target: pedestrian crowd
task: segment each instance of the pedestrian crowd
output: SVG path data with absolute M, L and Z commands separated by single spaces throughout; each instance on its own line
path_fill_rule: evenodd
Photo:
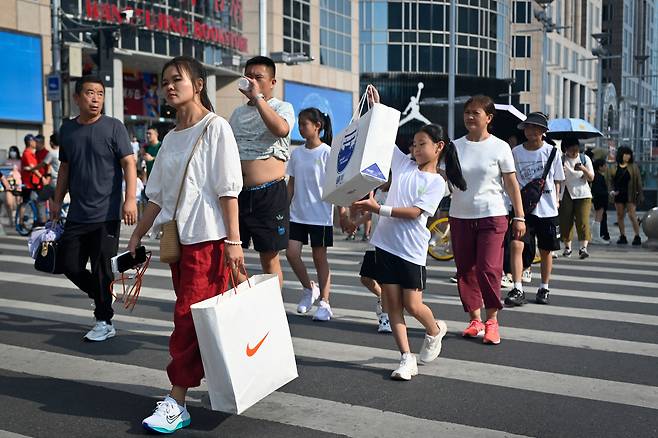
M 260 56 L 247 61 L 244 72 L 246 84 L 238 89 L 248 102 L 235 110 L 228 121 L 216 115 L 207 93 L 206 71 L 196 59 L 179 56 L 165 63 L 161 73 L 161 93 L 176 112 L 176 125 L 160 142 L 156 128 L 146 130 L 147 142 L 141 146 L 120 121 L 102 114 L 105 92 L 102 80 L 88 75 L 77 82 L 73 95 L 81 115 L 64 123 L 45 148 L 43 136 L 26 135 L 22 156 L 17 147 L 10 148 L 3 185 L 20 189 L 5 191 L 6 210 L 11 219 L 21 202 L 47 189 L 51 219 L 58 219 L 66 194 L 71 200 L 59 249 L 62 272 L 94 301 L 96 323 L 83 338 L 100 342 L 115 336 L 111 289 L 113 274 L 109 259 L 118 252 L 121 221 L 135 227 L 126 249 L 134 255 L 146 234 L 174 221 L 182 249 L 178 261 L 170 264 L 176 299 L 169 350 L 172 358 L 166 370 L 173 389 L 143 422 L 147 429 L 168 434 L 191 423 L 185 404 L 187 390 L 200 385 L 204 370 L 189 306 L 228 289 L 231 276 L 244 279 L 244 249 L 253 244 L 264 273 L 275 274 L 284 285 L 279 252 L 283 251 L 302 288 L 297 313 L 312 313 L 315 321 L 331 321 L 331 272 L 327 251 L 333 244 L 334 211 L 343 231 L 351 237 L 361 225 L 371 248 L 365 252 L 360 271 L 361 283 L 375 295 L 379 332 L 392 333 L 401 359 L 391 378 L 409 381 L 419 370 L 408 339 L 404 311 L 422 323 L 426 333 L 419 354 L 420 362 L 432 362 L 440 354 L 447 327 L 422 300 L 427 283 L 426 262 L 430 233 L 426 224 L 440 210 L 449 217 L 457 285 L 466 318 L 462 335 L 494 345 L 501 343 L 498 315 L 504 304 L 511 307 L 527 304 L 523 278 L 537 248 L 541 261 L 541 281 L 534 300 L 540 304 L 550 304 L 550 281 L 554 251 L 569 257 L 577 248 L 580 259 L 589 256 L 588 243 L 609 243 L 605 214 L 610 198 L 614 199 L 620 233 L 619 244 L 627 243 L 623 215 L 628 214 L 635 233 L 633 245 L 641 243 L 635 208 L 643 196 L 640 177 L 631 149 L 619 148 L 616 166 L 609 173 L 606 162 L 585 156 L 577 139 L 563 139 L 560 151 L 547 140 L 548 116 L 533 112 L 518 126 L 527 140 L 513 147 L 489 132 L 496 112 L 492 98 L 474 95 L 466 102 L 463 117 L 467 135 L 451 140 L 442 126 L 428 123 L 416 132 L 408 154 L 395 147 L 388 182 L 350 206 L 334 206 L 322 200 L 322 186 L 331 152 L 332 120 L 319 108 L 302 108 L 297 117 L 291 104 L 273 97 L 277 79 L 273 60 Z M 309 244 L 318 281 L 312 280 L 302 256 L 302 246 Z M 291 132 L 296 122 L 305 144 L 291 151 Z M 371 104 L 380 103 L 378 91 L 369 85 L 366 96 Z M 512 290 L 501 298 L 501 284 L 506 278 Z M 593 227 L 588 218 L 594 208 Z

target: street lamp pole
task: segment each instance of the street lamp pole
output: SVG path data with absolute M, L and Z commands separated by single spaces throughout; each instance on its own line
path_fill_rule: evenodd
M 449 67 L 448 90 L 448 134 L 450 139 L 454 139 L 455 123 L 455 88 L 456 66 L 456 22 L 457 6 L 456 1 L 450 1 L 449 24 Z
M 649 57 L 648 55 L 638 55 L 634 57 L 638 65 L 638 79 L 636 100 L 637 104 L 635 126 L 636 152 L 642 160 L 644 151 L 643 127 L 641 113 L 642 115 L 642 83 L 644 76 L 644 66 Z
M 541 91 L 541 110 L 545 115 L 547 112 L 546 96 L 548 80 L 548 70 L 547 66 L 548 62 L 548 33 L 553 32 L 557 26 L 555 24 L 547 14 L 546 9 L 554 0 L 534 0 L 542 9 L 535 12 L 535 18 L 541 23 L 542 27 L 543 43 L 541 61 L 543 72 L 542 70 Z
M 259 0 L 259 25 L 260 29 L 259 40 L 259 54 L 262 56 L 267 56 L 267 0 Z
M 52 43 L 52 73 L 57 75 L 60 79 L 60 87 L 61 85 L 61 53 L 60 30 L 59 14 L 60 6 L 60 0 L 51 0 L 51 17 L 52 35 L 51 39 Z M 62 95 L 60 98 L 52 101 L 53 131 L 56 131 L 62 125 Z

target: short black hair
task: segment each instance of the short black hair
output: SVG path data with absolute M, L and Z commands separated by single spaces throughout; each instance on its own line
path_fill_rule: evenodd
M 97 76 L 93 75 L 86 75 L 76 81 L 75 88 L 75 94 L 79 96 L 82 91 L 83 85 L 87 83 L 95 83 L 100 84 L 105 91 L 105 85 L 103 81 Z
M 57 132 L 53 132 L 49 138 L 50 142 L 54 144 L 59 146 L 59 143 L 58 136 Z
M 594 170 L 598 170 L 601 167 L 605 165 L 606 165 L 606 160 L 602 159 L 596 159 L 595 161 L 594 159 L 593 166 Z
M 626 146 L 622 146 L 618 148 L 616 156 L 616 161 L 619 165 L 623 163 L 623 155 L 625 154 L 629 154 L 630 158 L 629 163 L 633 163 L 634 162 L 633 151 L 632 149 Z
M 272 78 L 276 78 L 276 67 L 274 62 L 271 58 L 264 56 L 257 56 L 248 60 L 245 65 L 245 70 L 252 65 L 263 65 L 267 67 L 270 71 Z

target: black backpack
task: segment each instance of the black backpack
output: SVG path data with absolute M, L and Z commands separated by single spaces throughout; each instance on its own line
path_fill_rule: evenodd
M 556 155 L 557 148 L 553 147 L 548 160 L 545 166 L 541 177 L 532 180 L 521 189 L 521 194 L 524 213 L 526 215 L 531 214 L 536 208 L 542 196 L 546 182 L 546 178 L 549 172 Z

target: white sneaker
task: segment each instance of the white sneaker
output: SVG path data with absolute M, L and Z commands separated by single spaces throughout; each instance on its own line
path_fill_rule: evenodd
M 441 320 L 436 321 L 440 333 L 435 336 L 426 335 L 419 355 L 422 362 L 425 363 L 431 362 L 437 358 L 441 351 L 442 345 L 442 340 L 447 332 L 447 326 L 445 322 Z
M 503 276 L 501 280 L 501 288 L 509 288 L 513 287 L 513 282 L 511 276 L 511 274 L 507 274 Z
M 590 242 L 591 244 L 604 245 L 609 245 L 611 241 L 607 241 L 600 237 L 593 237 L 591 241 Z
M 522 274 L 522 282 L 525 283 L 531 283 L 532 279 L 532 277 L 531 270 L 529 269 L 525 270 L 524 270 Z
M 381 303 L 381 299 L 378 299 L 376 305 L 376 309 L 375 309 L 377 317 L 381 317 L 379 316 L 383 313 L 383 309 Z
M 416 358 L 412 353 L 404 353 L 402 356 L 399 367 L 391 373 L 391 379 L 409 381 L 412 376 L 416 376 L 418 374 L 418 370 Z
M 379 317 L 379 320 L 378 333 L 392 333 L 392 329 L 390 325 L 390 321 L 387 313 L 381 313 Z
M 163 401 L 159 401 L 152 415 L 143 420 L 142 425 L 148 430 L 164 434 L 170 434 L 177 430 L 190 425 L 191 419 L 188 411 L 185 406 L 180 406 L 172 397 L 168 396 Z
M 329 321 L 333 316 L 331 308 L 328 302 L 321 300 L 318 305 L 318 307 L 313 317 L 313 320 L 320 321 Z
M 304 288 L 302 297 L 297 307 L 297 312 L 302 314 L 306 314 L 312 309 L 313 305 L 320 296 L 320 291 L 318 286 L 313 282 L 311 282 L 311 289 Z
M 116 331 L 113 325 L 108 323 L 104 321 L 96 321 L 96 322 L 92 329 L 85 335 L 83 339 L 88 341 L 97 342 L 104 341 L 116 335 Z

